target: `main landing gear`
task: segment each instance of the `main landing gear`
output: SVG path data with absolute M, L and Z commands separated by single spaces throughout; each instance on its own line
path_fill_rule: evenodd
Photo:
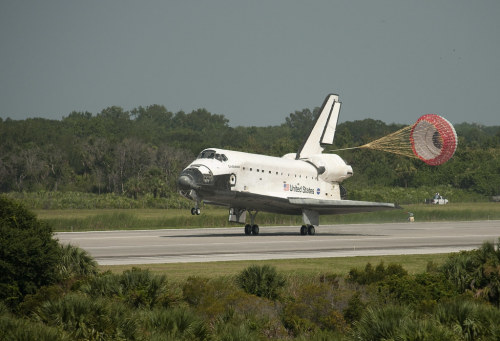
M 200 215 L 201 213 L 201 212 L 200 208 L 194 207 L 192 208 L 191 209 L 191 214 L 194 215 Z
M 259 233 L 259 226 L 255 224 L 251 225 L 252 224 L 246 224 L 245 227 L 244 232 L 245 230 L 245 235 L 249 235 L 253 234 L 254 235 L 258 235 Z
M 247 210 L 250 216 L 250 224 L 246 224 L 244 228 L 244 231 L 245 235 L 253 235 L 255 236 L 259 234 L 259 226 L 255 224 L 255 219 L 258 212 L 259 211 L 255 211 Z M 303 235 L 315 235 L 315 229 L 314 225 L 310 224 L 304 224 L 300 229 L 300 234 Z M 242 221 L 243 223 L 244 221 L 244 217 Z M 230 211 L 233 212 L 235 211 Z M 232 214 L 234 213 L 229 213 Z
M 300 229 L 300 234 L 303 235 L 315 235 L 315 227 L 312 225 L 302 225 Z
M 254 223 L 255 222 L 255 218 L 258 212 L 259 211 L 248 211 L 248 212 L 250 216 L 251 223 L 250 224 L 246 224 L 245 227 L 244 232 L 245 230 L 245 235 L 258 235 L 259 233 L 259 226 Z

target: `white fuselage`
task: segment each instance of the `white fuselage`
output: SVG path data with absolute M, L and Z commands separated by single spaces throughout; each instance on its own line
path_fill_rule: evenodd
M 352 175 L 352 168 L 346 164 L 341 158 L 333 154 L 322 154 L 306 160 L 298 160 L 294 159 L 295 154 L 289 154 L 282 157 L 275 157 L 213 148 L 209 148 L 201 153 L 199 157 L 185 169 L 196 168 L 204 175 L 204 179 L 215 178 L 228 175 L 230 186 L 226 189 L 235 192 L 248 193 L 285 199 L 290 198 L 308 198 L 340 200 L 340 189 L 339 182 Z M 204 199 L 218 201 L 210 195 L 204 194 Z M 318 172 L 318 167 L 324 168 Z

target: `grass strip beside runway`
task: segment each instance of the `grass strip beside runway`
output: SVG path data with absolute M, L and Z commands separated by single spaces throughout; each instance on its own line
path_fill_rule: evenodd
M 202 228 L 240 226 L 228 222 L 228 209 L 208 207 L 202 210 L 202 215 L 193 217 L 187 209 L 96 209 L 38 210 L 34 211 L 40 220 L 46 221 L 52 225 L 55 231 L 87 231 L 143 229 L 182 228 Z M 417 222 L 443 221 L 500 220 L 500 203 L 488 202 L 480 203 L 452 203 L 445 205 L 427 205 L 423 204 L 405 205 L 402 209 L 369 213 L 337 215 L 321 216 L 320 221 L 321 225 L 334 224 L 384 223 L 393 222 L 406 222 L 409 212 L 413 213 Z M 259 213 L 257 217 L 257 223 L 262 226 L 300 226 L 302 222 L 301 216 L 293 216 L 263 213 Z
M 371 263 L 374 267 L 382 261 L 386 265 L 393 263 L 400 264 L 411 274 L 421 273 L 425 271 L 428 263 L 431 262 L 439 266 L 446 260 L 449 254 L 417 254 L 411 255 L 369 256 L 305 259 L 270 260 L 254 261 L 251 260 L 245 261 L 210 262 L 206 263 L 181 263 L 159 264 L 131 265 L 102 265 L 98 267 L 102 271 L 110 271 L 114 273 L 121 273 L 134 267 L 144 269 L 148 269 L 153 272 L 167 275 L 168 279 L 175 282 L 180 282 L 185 280 L 191 276 L 197 276 L 211 278 L 230 276 L 234 276 L 246 268 L 251 265 L 272 265 L 279 271 L 288 276 L 295 277 L 307 277 L 334 274 L 341 275 L 345 275 L 353 268 L 363 269 L 367 263 Z

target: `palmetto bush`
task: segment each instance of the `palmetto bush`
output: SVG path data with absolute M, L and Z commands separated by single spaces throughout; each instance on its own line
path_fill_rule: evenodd
M 116 275 L 109 272 L 91 278 L 80 290 L 94 297 L 115 297 L 135 308 L 141 308 L 145 307 L 151 309 L 157 306 L 167 307 L 177 299 L 170 289 L 165 275 L 157 275 L 152 273 L 148 270 L 142 270 L 134 267 L 132 270 L 126 270 L 120 275 Z
M 161 308 L 154 309 L 150 311 L 144 311 L 141 317 L 142 323 L 147 335 L 153 340 L 157 339 L 160 340 L 207 340 L 211 338 L 211 333 L 204 320 L 193 311 L 186 307 L 176 307 L 167 309 Z
M 34 322 L 27 319 L 18 318 L 10 313 L 9 309 L 0 301 L 0 340 L 10 340 L 43 341 L 47 340 L 60 341 L 71 340 L 62 330 L 52 327 L 50 327 L 38 322 Z
M 369 307 L 362 316 L 360 320 L 354 324 L 355 328 L 353 334 L 355 340 L 377 340 L 396 339 L 401 333 L 412 318 L 412 312 L 408 307 L 392 305 L 386 305 L 388 306 L 376 307 Z
M 34 322 L 25 319 L 21 319 L 10 316 L 4 315 L 0 317 L 0 340 L 15 340 L 38 341 L 68 341 L 72 339 L 61 330 L 56 328 L 47 326 L 42 323 Z
M 476 296 L 487 300 L 498 307 L 500 306 L 500 241 L 495 245 L 490 242 L 486 242 L 478 249 L 470 251 L 463 251 L 457 254 L 450 256 L 446 262 L 442 265 L 441 270 L 447 277 L 451 281 L 454 283 L 460 293 L 470 292 Z
M 500 340 L 500 311 L 494 307 L 468 300 L 456 299 L 455 300 L 438 305 L 435 310 L 434 317 L 437 321 L 455 332 L 460 339 L 467 340 Z
M 135 307 L 141 307 L 143 306 L 151 308 L 158 305 L 167 307 L 170 302 L 170 293 L 166 277 L 165 275 L 159 275 L 153 274 L 148 270 L 143 270 L 136 268 L 130 270 L 124 271 L 120 278 L 120 282 L 126 302 Z
M 236 280 L 239 286 L 246 292 L 260 297 L 264 297 L 273 300 L 277 299 L 281 289 L 285 286 L 286 282 L 284 277 L 276 271 L 276 268 L 268 265 L 260 266 L 254 265 L 245 269 L 237 276 Z
M 109 271 L 98 275 L 94 277 L 89 278 L 87 282 L 81 286 L 79 290 L 91 296 L 96 298 L 101 297 L 118 298 L 122 297 L 123 293 L 122 287 L 120 281 L 120 275 L 111 273 Z
M 48 301 L 39 308 L 35 315 L 36 319 L 50 326 L 62 329 L 69 334 L 72 340 L 96 340 L 119 339 L 134 340 L 138 339 L 138 331 L 137 320 L 133 312 L 121 303 L 102 299 L 96 299 L 80 294 L 69 294 L 56 301 Z
M 92 258 L 88 252 L 78 247 L 69 244 L 67 245 L 61 245 L 61 258 L 58 267 L 59 273 L 62 279 L 65 279 L 73 277 L 77 277 L 92 276 L 97 274 L 97 262 Z

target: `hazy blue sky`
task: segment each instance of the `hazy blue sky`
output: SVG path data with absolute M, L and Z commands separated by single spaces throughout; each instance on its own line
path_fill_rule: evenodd
M 338 93 L 343 104 L 340 121 L 373 118 L 388 122 L 411 123 L 424 113 L 440 113 L 453 123 L 472 122 L 500 126 L 500 1 L 443 0 L 439 1 L 297 1 L 146 1 L 66 1 L 14 1 L 0 0 L 0 117 L 16 119 L 39 117 L 59 119 L 75 110 L 96 113 L 109 106 L 116 105 L 127 109 L 161 103 L 171 111 L 190 111 L 203 107 L 213 113 L 226 115 L 232 125 L 280 125 L 292 111 L 320 106 L 328 93 Z

